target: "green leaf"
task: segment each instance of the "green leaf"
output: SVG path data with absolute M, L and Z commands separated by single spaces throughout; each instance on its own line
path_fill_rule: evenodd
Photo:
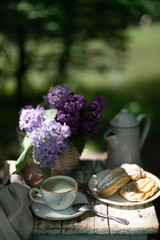
M 22 144 L 23 146 L 24 144 L 23 148 L 25 145 L 25 147 L 18 159 L 17 158 L 16 165 L 16 173 L 20 171 L 22 168 L 23 170 L 23 168 L 29 160 L 30 155 L 31 156 L 33 149 L 33 147 L 30 143 L 28 139 L 27 141 L 24 137 L 24 140 Z
M 41 170 L 49 176 L 50 176 L 51 171 L 51 167 L 47 167 L 45 168 L 41 168 Z
M 21 144 L 21 149 L 23 150 L 28 147 L 28 146 L 30 143 L 29 139 L 27 135 L 26 134 Z
M 79 135 L 77 136 L 71 136 L 71 140 L 77 149 L 80 155 L 81 155 L 82 152 L 84 148 L 85 144 L 85 136 L 83 135 Z
M 58 111 L 57 109 L 47 109 L 45 112 L 44 120 L 51 119 L 55 119 L 56 115 L 57 115 Z

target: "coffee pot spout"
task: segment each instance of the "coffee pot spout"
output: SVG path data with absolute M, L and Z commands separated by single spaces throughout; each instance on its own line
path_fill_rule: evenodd
M 115 133 L 110 130 L 108 130 L 104 135 L 104 139 L 107 140 L 110 146 L 113 147 L 117 144 L 117 137 L 116 133 Z

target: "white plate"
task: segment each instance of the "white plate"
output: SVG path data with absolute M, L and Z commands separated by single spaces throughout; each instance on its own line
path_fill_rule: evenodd
M 118 193 L 116 193 L 110 197 L 104 198 L 99 195 L 98 196 L 97 190 L 95 186 L 95 185 L 99 179 L 105 175 L 109 170 L 110 169 L 107 169 L 103 171 L 93 175 L 92 176 L 89 180 L 88 183 L 88 187 L 90 192 L 92 196 L 101 201 L 107 203 L 120 206 L 129 206 L 142 205 L 150 202 L 154 200 L 160 196 L 160 179 L 154 175 L 146 171 L 145 170 L 146 176 L 150 177 L 156 181 L 157 182 L 159 187 L 155 194 L 151 197 L 144 201 L 140 202 L 130 202 L 125 199 Z
M 57 211 L 50 208 L 46 205 L 40 203 L 32 202 L 31 209 L 34 214 L 41 218 L 47 219 L 50 220 L 62 220 L 71 219 L 79 216 L 83 214 L 85 212 L 79 212 L 79 211 L 74 209 L 71 207 L 70 207 L 66 209 L 61 211 Z M 79 192 L 78 193 L 77 197 L 73 205 L 75 204 L 84 203 L 88 203 L 88 201 L 85 195 Z

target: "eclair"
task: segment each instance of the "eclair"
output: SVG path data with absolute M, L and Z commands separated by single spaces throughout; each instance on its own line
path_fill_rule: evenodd
M 125 169 L 120 167 L 116 167 L 111 169 L 110 169 L 105 176 L 98 180 L 97 184 L 96 182 L 97 193 L 101 195 L 101 196 L 105 198 L 111 196 L 115 193 L 117 192 L 117 190 L 124 186 L 127 183 L 131 180 L 129 176 L 125 170 Z
M 139 166 L 137 164 L 133 164 L 125 163 L 120 166 L 121 167 L 125 169 L 127 173 L 130 177 L 132 180 L 137 180 L 141 178 L 144 178 L 146 175 L 145 171 Z
M 138 179 L 137 181 L 132 181 L 128 183 L 120 189 L 120 193 L 122 197 L 123 197 L 129 201 L 133 202 L 136 201 L 143 201 L 149 198 L 150 197 L 157 191 L 158 187 L 158 183 L 153 179 L 149 177 L 145 177 L 145 178 Z

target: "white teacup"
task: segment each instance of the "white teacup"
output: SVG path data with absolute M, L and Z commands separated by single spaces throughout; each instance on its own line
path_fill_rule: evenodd
M 53 176 L 44 180 L 40 188 L 32 188 L 29 193 L 29 195 L 32 201 L 45 204 L 51 208 L 55 210 L 63 210 L 71 206 L 72 204 L 75 200 L 77 196 L 78 190 L 78 185 L 75 179 L 71 177 L 67 176 Z M 40 197 L 33 197 L 33 192 L 35 196 L 35 192 L 39 192 Z

